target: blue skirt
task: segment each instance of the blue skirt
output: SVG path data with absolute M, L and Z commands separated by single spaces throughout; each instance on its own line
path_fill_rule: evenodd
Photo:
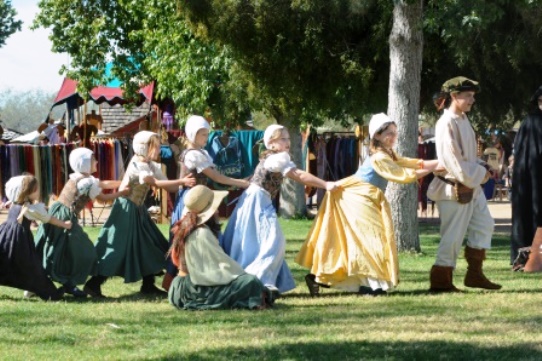
M 285 260 L 286 241 L 278 220 L 276 212 L 268 192 L 256 185 L 251 185 L 242 195 L 228 223 L 221 240 L 221 244 L 227 254 L 242 266 L 247 273 L 254 275 L 269 289 L 277 289 L 282 293 L 295 288 L 295 282 Z

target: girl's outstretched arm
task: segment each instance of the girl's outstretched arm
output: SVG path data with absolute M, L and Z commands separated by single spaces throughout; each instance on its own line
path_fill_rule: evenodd
M 338 187 L 335 182 L 327 182 L 307 172 L 295 168 L 291 170 L 285 175 L 289 178 L 302 184 L 331 191 Z
M 203 173 L 212 180 L 216 182 L 222 184 L 236 187 L 246 189 L 251 184 L 247 180 L 243 179 L 230 178 L 220 173 L 212 167 L 208 167 L 203 170 Z

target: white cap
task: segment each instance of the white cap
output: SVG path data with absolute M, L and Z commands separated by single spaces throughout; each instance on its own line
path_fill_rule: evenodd
M 193 115 L 188 118 L 185 127 L 185 131 L 187 139 L 194 144 L 197 133 L 200 129 L 210 129 L 210 126 L 206 119 L 201 116 Z
M 71 167 L 75 172 L 80 173 L 91 173 L 91 162 L 93 153 L 90 149 L 83 147 L 74 149 L 69 156 L 69 163 Z
M 373 138 L 376 132 L 378 131 L 385 125 L 394 122 L 384 113 L 380 113 L 373 115 L 370 121 L 369 126 L 369 132 L 370 138 Z
M 18 176 L 16 176 L 9 179 L 5 186 L 6 196 L 7 197 L 9 201 L 14 202 L 17 200 L 20 194 L 23 179 L 28 176 L 22 175 Z
M 285 127 L 284 126 L 276 124 L 274 124 L 267 127 L 264 133 L 264 138 L 263 136 L 264 144 L 268 150 L 269 148 L 270 150 L 270 145 L 269 143 L 273 134 L 276 130 L 282 129 Z
M 136 155 L 140 155 L 141 156 L 146 157 L 148 153 L 148 143 L 151 137 L 154 136 L 158 136 L 156 133 L 148 131 L 140 131 L 134 136 L 133 143 L 133 149 Z

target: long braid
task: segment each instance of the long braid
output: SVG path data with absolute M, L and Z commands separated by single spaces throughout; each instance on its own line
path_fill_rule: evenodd
M 175 266 L 179 267 L 179 255 L 184 253 L 186 239 L 197 227 L 197 213 L 189 212 L 173 225 L 172 230 L 173 235 L 172 244 L 167 254 L 168 256 L 171 255 L 171 259 Z

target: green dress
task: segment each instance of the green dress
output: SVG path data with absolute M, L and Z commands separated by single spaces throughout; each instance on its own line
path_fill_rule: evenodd
M 64 285 L 74 286 L 84 283 L 93 270 L 96 260 L 96 252 L 93 243 L 78 222 L 77 215 L 91 198 L 85 194 L 78 194 L 76 181 L 69 180 L 64 187 L 57 201 L 51 206 L 48 213 L 62 221 L 72 221 L 72 230 L 66 230 L 47 223 L 42 223 L 38 229 L 35 239 L 36 248 L 42 259 L 42 265 L 51 279 Z
M 232 259 L 224 253 L 212 231 L 207 226 L 200 226 L 186 238 L 185 261 L 189 274 L 185 276 L 179 276 L 175 277 L 169 290 L 169 300 L 171 304 L 180 309 L 191 310 L 230 309 L 238 308 L 249 309 L 256 309 L 265 304 L 272 305 L 273 301 L 272 294 L 256 276 L 248 274 Z M 184 259 L 179 259 L 177 263 L 182 264 Z
M 125 283 L 137 282 L 144 277 L 158 274 L 164 270 L 166 265 L 166 253 L 168 249 L 168 241 L 161 232 L 151 218 L 144 204 L 145 197 L 150 187 L 146 184 L 139 184 L 139 174 L 138 170 L 142 165 L 137 166 L 131 162 L 124 177 L 129 177 L 130 196 L 120 197 L 115 200 L 109 217 L 100 232 L 95 246 L 98 257 L 97 267 L 94 275 L 109 277 L 114 276 L 119 276 L 124 278 Z M 153 162 L 150 166 L 156 179 L 167 179 L 161 172 L 158 165 Z

